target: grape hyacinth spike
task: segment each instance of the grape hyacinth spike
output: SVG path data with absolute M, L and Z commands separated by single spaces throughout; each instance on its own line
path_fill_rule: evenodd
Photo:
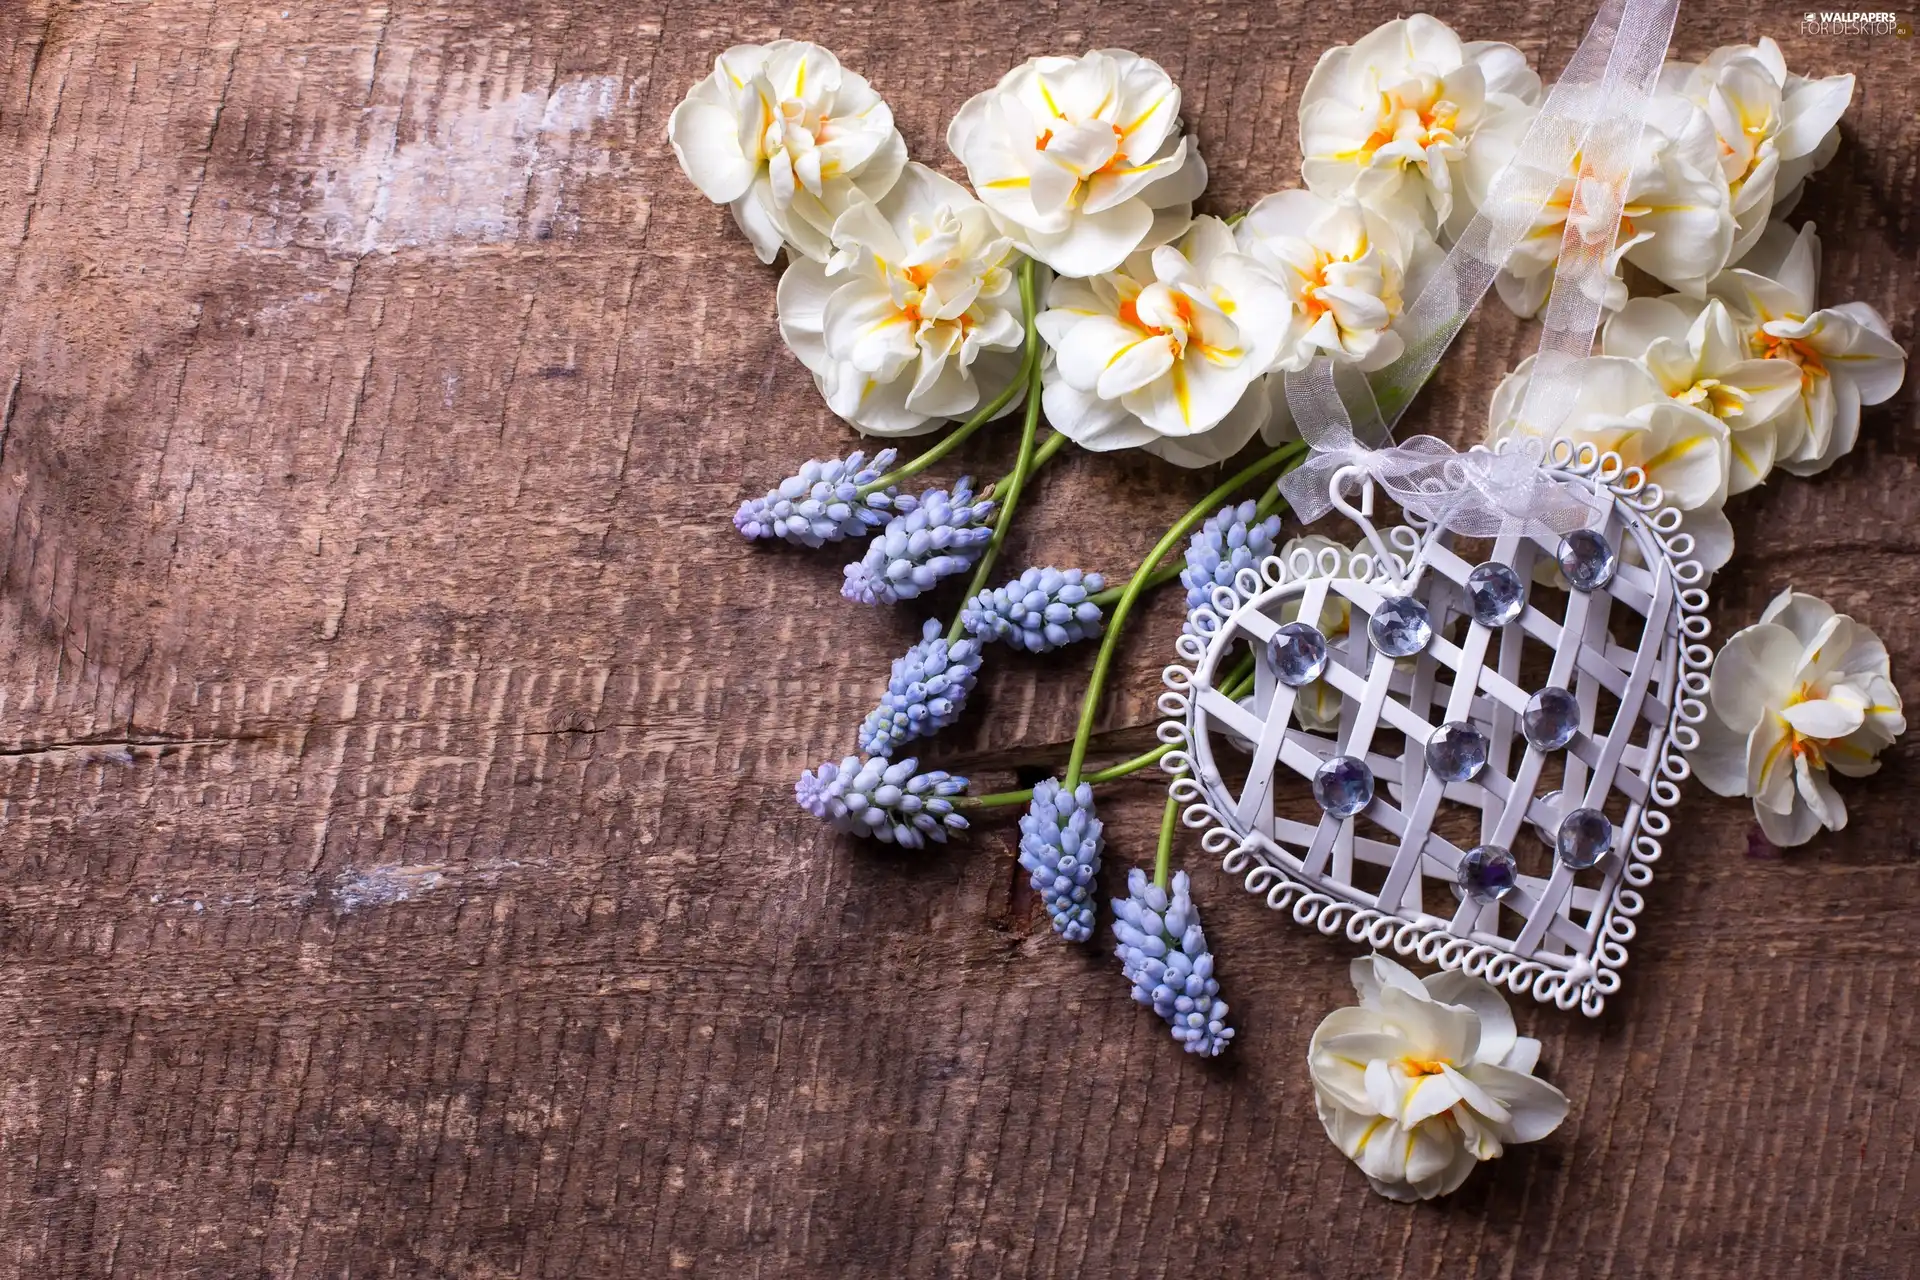
M 863 559 L 846 566 L 842 595 L 862 603 L 893 603 L 915 597 L 932 588 L 942 578 L 971 569 L 991 540 L 995 504 L 991 499 L 975 500 L 970 477 L 961 477 L 951 492 L 933 489 L 919 496 L 915 509 L 892 518 L 870 544 Z
M 1233 1037 L 1234 1031 L 1224 1023 L 1229 1007 L 1218 998 L 1219 986 L 1198 915 L 1189 896 L 1189 879 L 1184 871 L 1172 876 L 1172 894 L 1151 882 L 1143 870 L 1134 868 L 1128 878 L 1129 898 L 1114 901 L 1116 953 L 1133 988 L 1133 997 L 1167 1021 L 1174 1037 L 1187 1052 L 1216 1057 Z
M 923 626 L 923 639 L 893 663 L 887 691 L 860 728 L 859 743 L 861 750 L 873 756 L 891 757 L 905 743 L 937 732 L 958 720 L 981 664 L 981 644 L 967 637 L 949 645 L 939 621 L 929 619 Z
M 1104 842 L 1102 822 L 1094 816 L 1092 787 L 1083 781 L 1073 792 L 1065 792 L 1058 780 L 1048 779 L 1034 787 L 1030 808 L 1020 821 L 1019 863 L 1030 872 L 1030 883 L 1051 918 L 1054 930 L 1070 942 L 1083 942 L 1092 938 L 1096 908 L 1094 896 Z
M 1088 598 L 1106 585 L 1099 573 L 1036 567 L 1027 569 L 1014 582 L 972 596 L 961 613 L 961 627 L 981 642 L 1001 641 L 1037 654 L 1100 635 L 1103 621 L 1101 609 Z
M 1261 560 L 1274 553 L 1282 522 L 1278 514 L 1255 522 L 1257 504 L 1251 500 L 1222 508 L 1191 536 L 1180 578 L 1187 594 L 1186 603 L 1188 618 L 1182 629 L 1193 634 L 1192 611 L 1210 603 L 1214 586 L 1231 586 L 1241 568 L 1257 567 Z
M 886 474 L 898 452 L 887 448 L 866 464 L 864 452 L 857 451 L 842 459 L 812 460 L 761 498 L 744 500 L 733 518 L 736 528 L 748 539 L 777 539 L 812 548 L 850 537 L 863 536 L 899 514 L 913 510 L 918 500 L 910 495 L 899 495 L 893 485 L 861 497 L 857 490 Z
M 895 762 L 879 757 L 849 756 L 836 764 L 830 761 L 804 773 L 795 788 L 796 801 L 804 808 L 843 833 L 872 838 L 910 848 L 922 848 L 928 840 L 944 844 L 949 830 L 964 830 L 968 824 L 954 809 L 950 797 L 964 793 L 968 780 L 939 771 L 916 774 L 918 762 L 914 757 Z

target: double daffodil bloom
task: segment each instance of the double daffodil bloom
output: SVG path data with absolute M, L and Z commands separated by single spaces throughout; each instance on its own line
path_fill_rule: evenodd
M 1157 63 L 1124 50 L 1103 50 L 1073 58 L 1040 56 L 1010 70 L 997 85 L 966 102 L 948 127 L 947 143 L 1003 230 L 1025 252 L 1063 276 L 1086 277 L 1116 270 L 1136 250 L 1166 243 L 1181 234 L 1206 183 L 1206 169 L 1192 140 L 1181 136 L 1179 88 Z
M 1303 90 L 1299 114 L 1303 177 L 1310 190 L 1332 199 L 1351 193 L 1371 205 L 1408 202 L 1432 228 L 1471 216 L 1471 205 L 1459 197 L 1456 174 L 1483 123 L 1507 112 L 1523 112 L 1540 99 L 1541 83 L 1517 48 L 1496 42 L 1462 42 L 1449 26 L 1426 14 L 1386 22 L 1352 45 L 1333 48 L 1322 55 Z
M 922 434 L 991 400 L 1018 374 L 1024 319 L 1015 272 L 1018 256 L 981 204 L 960 185 L 914 162 L 880 203 L 857 202 L 833 226 L 834 254 L 825 265 L 804 259 L 791 262 L 780 282 L 778 304 L 782 337 L 811 372 L 832 410 L 866 434 L 889 437 Z
M 728 206 L 762 262 L 773 262 L 784 242 L 798 256 L 824 262 L 831 253 L 830 232 L 839 216 L 859 200 L 878 200 L 890 190 L 906 163 L 908 153 L 887 105 L 861 76 L 843 69 L 833 53 L 811 43 L 783 40 L 764 45 L 737 45 L 718 56 L 713 73 L 693 87 L 669 118 L 669 141 L 685 173 L 708 199 Z
M 1788 360 L 1754 357 L 1733 316 L 1718 299 L 1704 305 L 1678 294 L 1663 298 L 1635 298 L 1608 321 L 1602 340 L 1602 354 L 1638 359 L 1673 399 L 1717 417 L 1729 430 L 1730 463 L 1729 494 L 1741 493 L 1763 482 L 1777 458 L 1797 449 L 1804 434 L 1804 423 L 1786 411 L 1799 393 L 1801 369 Z
M 1378 954 L 1352 961 L 1351 978 L 1361 1003 L 1332 1012 L 1313 1033 L 1308 1058 L 1318 1114 L 1330 1139 L 1363 1170 L 1376 1193 L 1399 1202 L 1429 1199 L 1455 1191 L 1481 1161 L 1499 1157 L 1507 1145 L 1543 1139 L 1562 1123 L 1570 1106 L 1564 1093 L 1533 1075 L 1542 1048 L 1537 1040 L 1518 1035 L 1512 1013 L 1498 990 L 1481 978 L 1445 971 L 1420 980 L 1394 961 Z
M 1783 411 L 1782 435 L 1799 441 L 1793 448 L 1780 450 L 1777 464 L 1793 474 L 1810 475 L 1827 469 L 1857 443 L 1861 406 L 1879 404 L 1892 396 L 1903 383 L 1906 353 L 1894 340 L 1885 319 L 1871 306 L 1855 301 L 1821 309 L 1816 302 L 1821 248 L 1813 224 L 1807 224 L 1796 237 L 1783 222 L 1771 224 L 1742 264 L 1713 283 L 1713 295 L 1725 301 L 1753 356 L 1790 361 L 1799 368 L 1798 394 Z
M 1661 74 L 1661 87 L 1703 107 L 1713 124 L 1737 228 L 1730 262 L 1739 262 L 1756 244 L 1771 215 L 1790 211 L 1808 174 L 1826 165 L 1839 147 L 1838 122 L 1854 94 L 1854 77 L 1846 74 L 1811 80 L 1789 73 L 1777 43 L 1764 36 L 1757 44 L 1720 47 L 1701 64 L 1667 63 Z
M 1036 326 L 1056 357 L 1044 382 L 1048 422 L 1082 446 L 1095 451 L 1142 447 L 1182 466 L 1199 467 L 1234 455 L 1269 419 L 1268 397 L 1256 383 L 1271 365 L 1288 323 L 1289 305 L 1284 289 L 1262 267 L 1236 249 L 1232 232 L 1217 218 L 1201 217 L 1177 243 L 1134 254 L 1120 269 L 1087 280 L 1056 278 Z
M 1788 589 L 1770 603 L 1757 624 L 1732 635 L 1716 658 L 1711 677 L 1708 717 L 1698 728 L 1701 742 L 1689 757 L 1696 774 L 1708 788 L 1722 795 L 1751 797 L 1761 829 L 1775 845 L 1803 844 L 1822 828 L 1841 830 L 1848 820 L 1845 804 L 1827 777 L 1828 770 L 1859 778 L 1878 771 L 1877 755 L 1906 730 L 1901 697 L 1891 681 L 1887 649 L 1874 632 L 1819 599 Z

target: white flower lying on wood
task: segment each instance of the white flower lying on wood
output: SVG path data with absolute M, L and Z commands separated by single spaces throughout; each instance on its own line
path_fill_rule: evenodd
M 1721 419 L 1670 394 L 1642 362 L 1614 356 L 1594 356 L 1581 361 L 1563 374 L 1579 388 L 1567 417 L 1551 435 L 1616 453 L 1627 466 L 1641 468 L 1648 480 L 1660 486 L 1665 504 L 1681 511 L 1683 529 L 1695 538 L 1695 556 L 1709 572 L 1724 566 L 1733 550 L 1733 531 L 1723 509 L 1729 492 L 1730 432 Z M 1489 443 L 1506 438 L 1544 442 L 1550 433 L 1543 424 L 1522 422 L 1523 400 L 1535 358 L 1530 357 L 1504 379 L 1494 394 L 1490 414 Z
M 1119 269 L 1088 279 L 1056 278 L 1037 326 L 1056 357 L 1046 376 L 1044 405 L 1049 423 L 1082 446 L 1096 452 L 1140 446 L 1182 466 L 1199 467 L 1231 457 L 1269 421 L 1269 398 L 1258 382 L 1271 366 L 1289 318 L 1287 294 L 1268 272 L 1236 249 L 1233 234 L 1218 218 L 1200 217 L 1177 243 L 1134 254 Z
M 1730 494 L 1741 493 L 1764 482 L 1777 457 L 1790 454 L 1804 438 L 1804 418 L 1786 412 L 1799 396 L 1801 369 L 1790 360 L 1754 357 L 1739 324 L 1719 299 L 1702 304 L 1678 294 L 1663 298 L 1634 298 L 1607 322 L 1602 341 L 1602 354 L 1636 359 L 1654 376 L 1668 396 L 1718 418 L 1730 431 Z
M 1479 1162 L 1499 1157 L 1507 1144 L 1536 1141 L 1556 1130 L 1569 1109 L 1566 1095 L 1532 1075 L 1541 1049 L 1538 1040 L 1517 1035 L 1513 1015 L 1496 987 L 1460 972 L 1440 972 L 1422 980 L 1383 955 L 1354 960 L 1350 974 L 1361 1004 L 1332 1012 L 1314 1032 L 1308 1057 L 1319 1116 L 1331 1140 L 1360 1167 L 1377 1193 L 1400 1202 L 1434 1198 L 1457 1190 Z
M 1255 204 L 1234 232 L 1241 248 L 1282 282 L 1293 305 L 1277 360 L 1278 369 L 1301 370 L 1321 353 L 1369 372 L 1384 366 L 1401 354 L 1404 341 L 1390 328 L 1439 256 L 1437 244 L 1406 206 L 1378 208 L 1350 196 L 1330 199 L 1306 190 L 1287 190 L 1268 195 Z
M 767 45 L 733 45 L 716 59 L 714 73 L 694 86 L 670 116 L 668 137 L 685 173 L 709 200 L 728 205 L 762 262 L 772 263 L 783 242 L 797 255 L 824 262 L 831 251 L 830 232 L 839 216 L 858 199 L 879 199 L 894 185 L 908 157 L 889 108 L 863 77 L 842 68 L 835 54 L 815 44 L 782 40 Z
M 1718 47 L 1699 65 L 1671 61 L 1662 69 L 1661 87 L 1702 107 L 1712 122 L 1719 145 L 1722 172 L 1728 181 L 1737 231 L 1730 260 L 1737 263 L 1755 245 L 1775 210 L 1784 215 L 1797 201 L 1806 176 L 1829 163 L 1839 145 L 1838 122 L 1852 98 L 1855 78 L 1849 74 L 1812 80 L 1788 73 L 1779 46 L 1765 36 L 1757 44 Z
M 1125 50 L 1105 50 L 1074 57 L 1038 57 L 1012 69 L 993 87 L 966 102 L 948 127 L 948 147 L 965 167 L 973 187 L 1021 249 L 1063 276 L 1086 277 L 1116 270 L 1135 251 L 1169 242 L 1184 230 L 1206 182 L 1206 169 L 1192 140 L 1181 136 L 1179 88 L 1157 63 Z
M 1787 589 L 1767 607 L 1758 623 L 1731 636 L 1717 657 L 1712 671 L 1708 716 L 1698 727 L 1700 742 L 1689 758 L 1696 776 L 1718 795 L 1751 797 L 1762 831 L 1780 847 L 1803 844 L 1823 827 L 1839 831 L 1847 823 L 1846 805 L 1827 778 L 1828 768 L 1847 776 L 1865 776 L 1878 771 L 1877 755 L 1906 729 L 1901 696 L 1891 681 L 1887 649 L 1873 631 L 1816 598 Z
M 1869 304 L 1854 302 L 1823 308 L 1817 307 L 1820 243 L 1812 223 L 1803 227 L 1797 237 L 1784 223 L 1772 223 L 1739 268 L 1727 272 L 1713 283 L 1713 295 L 1724 300 L 1741 328 L 1752 356 L 1789 360 L 1800 368 L 1799 393 L 1783 411 L 1782 438 L 1799 441 L 1791 450 L 1783 445 L 1776 464 L 1796 475 L 1811 475 L 1827 469 L 1857 443 L 1861 405 L 1876 405 L 1890 398 L 1904 382 L 1905 352 L 1892 338 L 1886 320 Z
M 1465 221 L 1473 209 L 1457 195 L 1458 173 L 1483 123 L 1502 114 L 1523 113 L 1540 99 L 1541 83 L 1517 48 L 1497 42 L 1463 43 L 1449 26 L 1426 14 L 1385 23 L 1352 45 L 1333 48 L 1322 54 L 1303 92 L 1299 114 L 1303 177 L 1310 190 L 1329 198 L 1350 194 L 1378 207 L 1406 203 L 1432 228 Z
M 1616 311 L 1629 296 L 1617 264 L 1627 260 L 1681 294 L 1704 299 L 1708 283 L 1725 267 L 1734 246 L 1735 224 L 1712 124 L 1702 108 L 1674 94 L 1655 98 L 1626 179 L 1626 191 L 1600 304 Z M 1496 279 L 1497 292 L 1514 313 L 1531 317 L 1544 304 L 1557 264 L 1568 215 L 1579 185 L 1582 208 L 1600 207 L 1604 201 L 1592 186 L 1612 179 L 1595 171 L 1590 160 L 1580 158 L 1534 218 L 1532 226 Z M 1489 198 L 1492 182 L 1507 162 L 1515 157 L 1532 122 L 1533 113 L 1508 112 L 1482 129 L 1465 170 L 1469 195 L 1477 208 Z M 1577 224 L 1590 243 L 1602 239 L 1605 228 Z
M 985 207 L 958 184 L 917 163 L 912 163 L 878 204 L 862 201 L 847 210 L 833 226 L 834 254 L 826 264 L 798 258 L 787 267 L 777 293 L 783 339 L 813 374 L 831 409 L 865 433 L 877 436 L 909 436 L 931 431 L 998 395 L 1018 373 L 1024 320 L 1014 268 L 1017 258 L 1011 241 L 999 233 Z

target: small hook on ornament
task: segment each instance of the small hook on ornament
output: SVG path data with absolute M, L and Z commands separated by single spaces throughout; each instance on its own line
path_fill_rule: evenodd
M 1361 529 L 1373 552 L 1373 559 L 1378 571 L 1384 571 L 1396 580 L 1398 590 L 1411 592 L 1415 580 L 1409 577 L 1405 562 L 1372 522 L 1375 479 L 1363 466 L 1350 464 L 1337 469 L 1329 480 L 1329 498 L 1332 506 Z M 1356 508 L 1349 499 L 1345 491 L 1351 481 L 1358 481 L 1360 488 L 1360 505 Z

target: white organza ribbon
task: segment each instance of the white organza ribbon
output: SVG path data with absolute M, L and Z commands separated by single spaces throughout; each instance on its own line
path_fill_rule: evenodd
M 1396 327 L 1407 347 L 1399 359 L 1369 379 L 1322 358 L 1285 378 L 1288 406 L 1313 455 L 1280 484 L 1302 521 L 1312 522 L 1332 508 L 1328 485 L 1341 467 L 1358 466 L 1411 513 L 1465 536 L 1492 537 L 1514 523 L 1562 533 L 1585 524 L 1588 510 L 1541 471 L 1538 450 L 1460 451 L 1430 435 L 1393 445 L 1392 429 L 1497 275 L 1569 175 L 1575 175 L 1538 356 L 1522 403 L 1521 418 L 1550 439 L 1567 417 L 1578 389 L 1571 367 L 1590 353 L 1613 272 L 1613 256 L 1632 160 L 1677 14 L 1678 0 L 1606 0 L 1510 162 L 1498 173 L 1484 202 Z

